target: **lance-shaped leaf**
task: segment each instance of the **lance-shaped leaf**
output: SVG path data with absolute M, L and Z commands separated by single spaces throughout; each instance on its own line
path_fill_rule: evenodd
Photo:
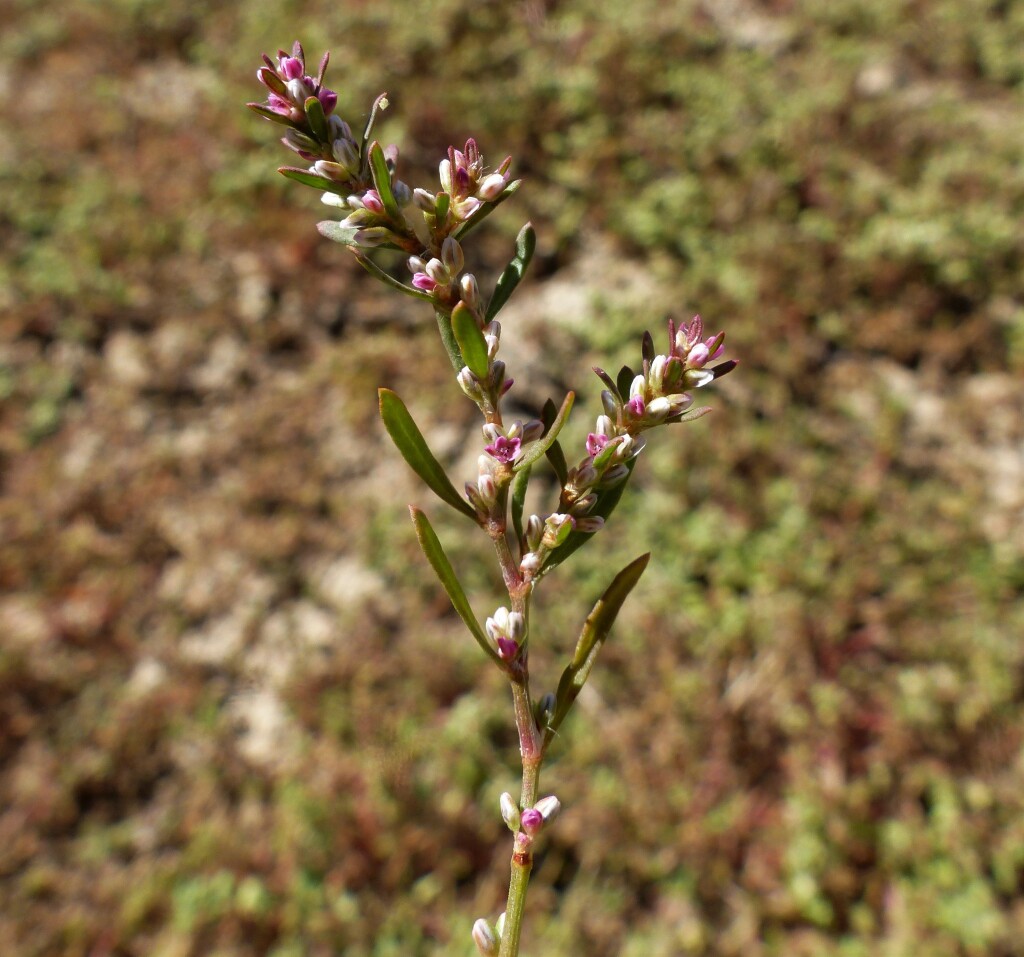
M 621 499 L 637 461 L 636 456 L 626 464 L 630 474 L 611 489 L 599 490 L 597 502 L 586 515 L 608 519 Z M 564 543 L 553 550 L 537 578 L 544 576 L 564 561 L 591 538 L 594 533 L 582 532 L 573 530 Z
M 283 167 L 278 169 L 279 173 L 292 180 L 314 188 L 343 195 L 349 191 L 346 184 L 334 181 L 314 173 L 310 173 L 307 169 L 292 167 Z
M 521 280 L 532 258 L 536 244 L 536 234 L 531 223 L 527 223 L 522 228 L 516 239 L 516 254 L 505 268 L 498 280 L 486 312 L 486 321 L 491 321 L 506 303 Z
M 489 367 L 488 350 L 486 340 L 471 311 L 463 302 L 459 302 L 453 311 L 451 317 L 452 330 L 465 363 L 472 373 L 482 382 L 487 380 Z
M 500 657 L 492 647 L 472 610 L 471 606 L 454 570 L 425 514 L 414 506 L 410 506 L 410 511 L 420 545 L 456 610 L 477 642 L 496 663 L 502 664 Z
M 515 462 L 514 470 L 517 472 L 529 467 L 547 453 L 557 438 L 558 434 L 564 425 L 571 411 L 575 395 L 570 391 L 566 396 L 558 413 L 543 437 L 528 445 L 523 452 L 522 456 Z
M 442 343 L 457 374 L 461 372 L 465 365 L 461 351 L 453 330 L 451 315 L 441 308 L 435 308 L 435 315 Z
M 477 517 L 475 511 L 457 492 L 440 464 L 433 455 L 403 402 L 393 391 L 381 387 L 379 391 L 380 414 L 388 432 L 406 462 L 435 494 L 453 508 L 475 521 Z
M 572 660 L 561 676 L 556 693 L 555 707 L 545 730 L 545 748 L 550 741 L 567 714 L 587 679 L 598 654 L 625 600 L 642 576 L 650 557 L 649 552 L 639 557 L 622 570 L 597 602 L 585 622 L 576 646 Z
M 524 542 L 523 525 L 522 520 L 525 503 L 525 499 L 531 471 L 529 466 L 516 474 L 512 484 L 511 493 L 511 515 L 513 526 L 517 541 L 522 548 Z
M 556 439 L 546 451 L 546 455 L 561 485 L 565 486 L 568 476 L 568 464 L 560 444 Z M 548 398 L 543 406 L 541 416 L 545 429 L 549 430 L 557 416 L 558 410 L 552 399 Z
M 389 219 L 396 224 L 402 223 L 402 214 L 391 188 L 391 173 L 383 150 L 379 143 L 375 141 L 371 144 L 369 151 L 370 172 L 376 189 Z
M 484 203 L 467 219 L 452 231 L 451 235 L 461 241 L 467 234 L 478 226 L 495 208 L 514 194 L 521 187 L 522 180 L 517 180 L 508 184 L 503 192 L 493 200 Z
M 315 137 L 321 143 L 328 141 L 329 137 L 327 120 L 320 100 L 315 96 L 309 96 L 304 103 L 304 109 L 309 126 Z
M 430 302 L 432 298 L 429 294 L 403 283 L 383 270 L 367 256 L 363 253 L 356 251 L 355 255 L 360 264 L 373 276 L 387 285 L 409 296 Z M 328 222 L 320 224 L 321 226 L 328 225 L 340 226 L 340 224 Z M 346 228 L 341 231 L 354 233 L 358 230 Z M 328 235 L 322 228 L 321 234 Z M 346 245 L 355 246 L 350 241 Z

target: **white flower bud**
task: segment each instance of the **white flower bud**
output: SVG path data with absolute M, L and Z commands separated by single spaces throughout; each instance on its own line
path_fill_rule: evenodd
M 664 397 L 658 397 L 647 404 L 647 415 L 649 419 L 659 420 L 664 418 L 671 412 L 671 405 L 668 399 Z
M 482 431 L 484 439 L 488 444 L 493 444 L 502 433 L 494 423 L 487 423 L 482 427 Z
M 464 255 L 460 244 L 453 237 L 449 236 L 443 241 L 441 254 L 443 262 L 449 273 L 453 277 L 463 270 L 464 262 Z
M 495 199 L 502 193 L 505 188 L 507 181 L 506 177 L 499 173 L 492 173 L 484 178 L 477 187 L 477 196 L 483 200 L 487 201 L 491 201 Z
M 474 924 L 472 930 L 472 938 L 480 954 L 484 957 L 497 957 L 499 950 L 499 937 L 484 918 L 480 918 Z
M 520 564 L 520 569 L 521 573 L 531 575 L 537 572 L 541 566 L 541 560 L 540 556 L 533 552 L 529 552 L 523 558 Z
M 344 209 L 348 208 L 347 200 L 343 197 L 335 193 L 329 192 L 325 192 L 321 194 L 321 202 L 329 206 L 336 207 Z
M 649 382 L 651 390 L 655 393 L 659 393 L 662 389 L 665 370 L 668 360 L 667 356 L 661 355 L 657 355 L 652 362 L 649 373 Z
M 480 307 L 480 295 L 478 282 L 473 274 L 467 273 L 461 277 L 460 283 L 460 287 L 463 300 L 469 308 L 474 309 Z
M 643 396 L 646 386 L 646 381 L 643 375 L 637 375 L 632 382 L 630 389 L 629 397 L 633 398 L 637 396 Z
M 522 440 L 524 444 L 535 441 L 543 436 L 544 432 L 544 424 L 539 420 L 534 419 L 526 423 L 523 429 Z
M 506 630 L 509 638 L 520 643 L 525 635 L 525 619 L 522 613 L 516 612 L 512 612 L 508 614 Z
M 541 813 L 546 824 L 554 819 L 559 813 L 561 809 L 560 801 L 552 794 L 541 799 L 534 805 L 534 809 Z
M 592 534 L 602 529 L 605 523 L 605 519 L 599 516 L 588 516 L 577 519 L 576 530 L 582 533 Z
M 525 536 L 527 545 L 530 550 L 534 551 L 539 547 L 543 533 L 543 520 L 537 515 L 531 515 L 528 520 L 525 532 Z
M 515 832 L 519 829 L 520 813 L 518 806 L 510 793 L 504 792 L 500 797 L 500 809 L 503 820 L 511 831 Z
M 611 437 L 615 435 L 615 428 L 612 419 L 606 415 L 600 415 L 597 420 L 595 430 L 595 434 Z
M 412 200 L 415 206 L 422 211 L 428 213 L 434 213 L 436 208 L 436 198 L 433 194 L 422 188 L 413 189 Z
M 497 497 L 497 487 L 493 478 L 489 475 L 480 475 L 478 483 L 478 487 L 480 495 L 484 502 L 488 505 L 493 505 Z

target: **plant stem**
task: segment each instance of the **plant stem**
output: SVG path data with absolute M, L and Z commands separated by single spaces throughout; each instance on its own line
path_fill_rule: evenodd
M 524 654 L 523 667 L 511 676 L 514 703 L 522 757 L 522 786 L 520 802 L 520 809 L 531 808 L 536 802 L 540 769 L 543 757 L 529 694 L 528 675 Z M 533 863 L 532 838 L 520 829 L 514 839 L 509 890 L 499 953 L 499 957 L 518 957 L 526 894 Z

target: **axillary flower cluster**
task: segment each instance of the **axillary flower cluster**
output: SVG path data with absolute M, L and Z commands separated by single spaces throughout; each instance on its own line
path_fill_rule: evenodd
M 388 103 L 383 93 L 374 101 L 360 135 L 336 113 L 338 95 L 323 84 L 329 57 L 325 53 L 315 77 L 307 72 L 303 49 L 297 42 L 290 54 L 280 50 L 275 60 L 265 55 L 257 78 L 267 90 L 266 102 L 248 104 L 256 113 L 286 128 L 281 141 L 308 165 L 281 167 L 281 174 L 322 192 L 322 201 L 346 215 L 317 225 L 322 235 L 345 246 L 371 275 L 391 288 L 431 306 L 459 388 L 478 408 L 483 418 L 477 476 L 458 492 L 399 397 L 388 388 L 378 391 L 384 426 L 410 467 L 443 502 L 476 524 L 489 536 L 509 599 L 481 624 L 424 511 L 411 507 L 413 523 L 423 551 L 468 630 L 509 681 L 523 767 L 521 799 L 502 794 L 500 814 L 514 835 L 508 903 L 495 924 L 480 918 L 470 933 L 480 952 L 489 957 L 517 956 L 534 841 L 561 807 L 556 796 L 538 797 L 539 772 L 549 746 L 579 693 L 625 599 L 643 573 L 650 556 L 642 555 L 617 574 L 587 618 L 557 687 L 534 701 L 528 667 L 529 647 L 536 628 L 529 619 L 532 596 L 541 579 L 603 528 L 627 485 L 650 429 L 698 418 L 709 409 L 693 407 L 693 393 L 734 369 L 736 361 L 722 360 L 725 334 L 706 335 L 700 316 L 678 325 L 669 320 L 667 351 L 657 352 L 650 333 L 643 334 L 639 369 L 624 367 L 614 376 L 596 367 L 603 386 L 601 411 L 577 463 L 570 466 L 558 438 L 575 402 L 572 391 L 558 404 L 550 399 L 537 420 L 504 422 L 501 400 L 514 385 L 499 354 L 503 328 L 497 318 L 524 275 L 535 248 L 535 233 L 528 222 L 519 233 L 514 254 L 488 294 L 465 268 L 464 242 L 488 214 L 517 191 L 522 181 L 510 179 L 511 156 L 490 171 L 473 138 L 461 150 L 451 147 L 439 165 L 439 189 L 411 188 L 397 178 L 398 149 L 373 139 L 374 126 Z M 527 489 L 534 470 L 547 466 L 558 477 L 558 502 L 548 514 L 524 514 Z M 378 250 L 395 250 L 407 257 L 408 282 L 396 278 L 370 255 Z

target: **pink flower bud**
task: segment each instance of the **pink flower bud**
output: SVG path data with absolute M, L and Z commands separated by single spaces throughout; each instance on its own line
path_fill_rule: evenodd
M 523 811 L 521 815 L 521 829 L 531 836 L 536 835 L 542 828 L 544 824 L 544 818 L 541 812 L 532 807 Z
M 285 80 L 291 80 L 301 78 L 304 73 L 304 63 L 299 59 L 288 56 L 283 56 L 280 61 L 280 70 L 281 74 Z
M 496 642 L 499 656 L 504 660 L 509 661 L 514 660 L 519 651 L 519 646 L 512 638 L 499 637 Z
M 687 354 L 686 363 L 688 367 L 698 369 L 702 368 L 708 361 L 710 354 L 708 347 L 705 343 L 701 342 L 693 346 Z
M 317 93 L 317 97 L 323 109 L 324 115 L 330 115 L 336 106 L 338 97 L 336 92 L 326 88 L 321 88 Z
M 412 279 L 412 284 L 414 288 L 427 293 L 433 292 L 438 285 L 436 281 L 425 273 L 416 273 Z
M 384 215 L 386 211 L 379 194 L 376 189 L 369 189 L 361 198 L 364 208 L 378 215 Z
M 643 418 L 645 411 L 645 403 L 642 396 L 636 395 L 627 402 L 626 407 L 629 412 L 634 418 L 639 419 Z

